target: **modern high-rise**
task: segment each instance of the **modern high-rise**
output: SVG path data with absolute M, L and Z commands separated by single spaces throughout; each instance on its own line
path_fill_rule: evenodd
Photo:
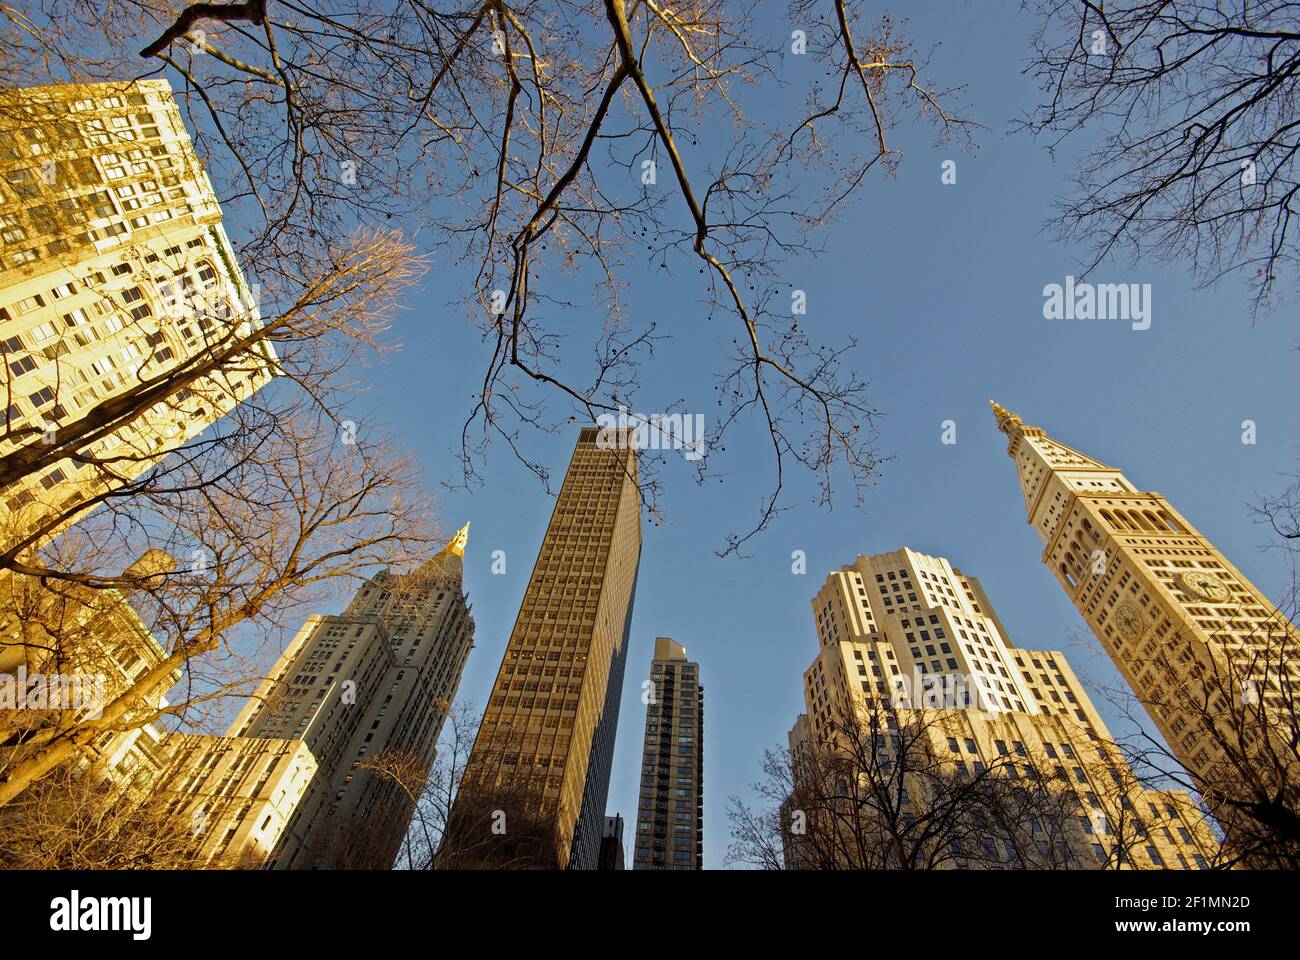
M 456 693 L 473 640 L 474 624 L 463 588 L 463 556 L 468 538 L 468 524 L 439 552 L 413 571 L 401 574 L 382 571 L 363 585 L 340 616 L 313 616 L 305 623 L 264 682 L 230 727 L 227 737 L 300 741 L 306 745 L 319 769 L 287 821 L 269 865 L 278 868 L 387 868 L 394 862 L 413 810 L 411 796 L 419 793 L 433 761 L 442 725 Z
M 63 514 L 98 491 L 126 483 L 215 421 L 271 378 L 275 356 L 270 347 L 159 399 L 135 415 L 109 417 L 108 401 L 138 390 L 233 333 L 244 332 L 260 322 L 255 294 L 244 279 L 222 226 L 217 197 L 195 154 L 167 81 L 158 79 L 124 84 L 67 84 L 0 91 L 0 352 L 9 388 L 0 422 L 0 456 L 30 456 L 56 445 L 70 456 L 39 464 L 0 483 L 0 502 L 7 510 L 5 537 L 29 533 L 37 519 Z
M 1185 792 L 1144 789 L 1138 782 L 1061 651 L 1014 648 L 979 581 L 951 566 L 948 560 L 906 549 L 862 557 L 830 574 L 811 603 L 820 651 L 804 675 L 805 714 L 799 717 L 789 737 L 792 756 L 813 746 L 837 752 L 849 763 L 862 758 L 843 742 L 846 724 L 873 714 L 882 721 L 875 733 L 879 776 L 900 778 L 895 800 L 917 812 L 927 803 L 951 802 L 981 778 L 1015 804 L 1036 794 L 1023 787 L 1043 783 L 1046 801 L 1030 812 L 1022 803 L 1017 824 L 968 823 L 940 841 L 951 848 L 927 853 L 927 861 L 947 866 L 988 866 L 1005 860 L 1024 866 L 1194 868 L 1206 865 L 1216 845 Z M 787 865 L 800 865 L 801 835 L 786 835 Z M 842 770 L 831 792 L 853 795 Z M 887 849 L 871 866 L 899 866 Z M 899 746 L 907 730 L 914 731 L 917 743 Z
M 640 504 L 636 452 L 628 434 L 592 426 L 581 430 L 530 579 L 463 778 L 439 859 L 445 868 L 555 868 L 594 869 L 598 861 L 641 547 Z
M 668 637 L 656 637 L 648 696 L 633 869 L 640 870 L 697 870 L 702 868 L 703 834 L 703 693 L 698 664 L 687 659 L 685 648 Z
M 1233 810 L 1253 809 L 1265 819 L 1273 807 L 1294 809 L 1300 766 L 1293 739 L 1296 731 L 1296 691 L 1300 683 L 1300 630 L 1160 493 L 1140 490 L 1121 471 L 1070 448 L 997 404 L 991 404 L 999 428 L 1008 438 L 1008 454 L 1014 460 L 1029 522 L 1046 544 L 1041 557 L 1086 621 L 1220 821 L 1232 832 Z
M 623 846 L 623 832 L 624 822 L 621 815 L 616 814 L 611 816 L 606 816 L 603 828 L 597 870 L 620 871 L 625 869 L 625 858 Z

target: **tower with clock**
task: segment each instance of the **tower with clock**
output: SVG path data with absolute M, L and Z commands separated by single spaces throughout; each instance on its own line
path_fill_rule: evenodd
M 1231 836 L 1241 810 L 1272 804 L 1300 789 L 1300 756 L 1294 743 L 1300 708 L 1300 630 L 1159 493 L 1139 490 L 1121 471 L 1074 450 L 990 400 L 999 429 L 1008 437 L 1008 454 L 1015 463 L 1028 520 L 1046 544 L 1041 557 L 1089 625 L 1168 744 L 1171 755 L 1188 773 Z

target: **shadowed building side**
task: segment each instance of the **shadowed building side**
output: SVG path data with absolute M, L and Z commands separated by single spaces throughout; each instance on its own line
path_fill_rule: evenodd
M 418 568 L 405 574 L 379 573 L 359 590 L 342 615 L 310 617 L 223 739 L 299 740 L 307 747 L 319 768 L 288 820 L 268 865 L 279 868 L 389 868 L 396 856 L 414 807 L 411 797 L 420 791 L 432 765 L 441 728 L 458 688 L 475 631 L 462 580 L 463 555 L 468 539 L 468 524 L 441 551 Z

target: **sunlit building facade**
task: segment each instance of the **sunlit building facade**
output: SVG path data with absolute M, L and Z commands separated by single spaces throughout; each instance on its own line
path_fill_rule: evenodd
M 1300 763 L 1295 747 L 1300 687 L 1300 632 L 1285 614 L 1159 493 L 1141 490 L 1120 471 L 1071 448 L 994 403 L 997 426 L 1007 436 L 1029 522 L 1045 543 L 1042 559 L 1091 628 L 1181 764 L 1188 771 L 1221 822 L 1231 827 L 1234 807 L 1282 803 L 1294 809 Z
M 845 725 L 873 715 L 880 719 L 881 750 L 896 749 L 903 728 L 913 729 L 934 770 L 952 770 L 955 785 L 997 773 L 989 788 L 1015 792 L 1039 784 L 1052 801 L 1015 829 L 990 825 L 986 835 L 964 837 L 932 861 L 951 867 L 1023 866 L 1092 869 L 1101 867 L 1194 869 L 1209 866 L 1216 844 L 1191 800 L 1184 792 L 1146 789 L 1134 775 L 1062 652 L 1013 647 L 979 581 L 952 566 L 947 559 L 905 549 L 863 557 L 831 574 L 812 602 L 820 651 L 804 675 L 805 715 L 799 717 L 789 735 L 792 756 L 813 746 L 840 750 Z M 927 782 L 906 783 L 898 793 L 918 805 L 927 804 Z M 799 867 L 799 837 L 786 837 L 786 863 Z M 881 770 L 892 770 L 888 756 L 881 758 Z
M 582 428 L 561 488 L 478 733 L 449 824 L 440 862 L 447 868 L 595 869 L 598 861 L 641 546 L 640 510 L 636 450 L 609 430 Z
M 125 84 L 73 84 L 0 91 L 0 350 L 9 388 L 0 422 L 0 454 L 8 455 L 72 436 L 68 450 L 87 459 L 64 457 L 7 484 L 0 492 L 9 537 L 29 532 L 36 523 L 64 514 L 94 493 L 129 482 L 231 409 L 272 378 L 274 354 L 268 344 L 183 389 L 168 392 L 138 415 L 107 421 L 108 401 L 160 378 L 209 348 L 260 323 L 256 291 L 246 283 L 224 230 L 217 198 L 192 146 L 167 81 L 158 79 Z
M 193 864 L 208 868 L 247 869 L 267 867 L 284 844 L 288 824 L 298 810 L 319 769 L 309 747 L 300 740 L 212 736 L 176 733 L 168 735 L 165 740 L 169 761 L 156 780 L 153 792 L 167 803 L 166 814 L 172 825 L 189 833 L 193 843 Z

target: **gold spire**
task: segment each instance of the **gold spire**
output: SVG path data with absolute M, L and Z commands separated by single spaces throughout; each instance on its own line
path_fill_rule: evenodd
M 444 546 L 420 565 L 413 573 L 422 576 L 438 575 L 442 576 L 450 574 L 459 577 L 463 568 L 463 559 L 468 540 L 469 524 L 468 522 Z
M 463 557 L 465 549 L 467 545 L 469 532 L 469 522 L 467 522 L 446 545 L 439 553 L 450 552 L 458 556 Z
M 1013 432 L 1023 426 L 1023 422 L 1019 416 L 990 399 L 989 403 L 996 419 L 998 427 L 1001 431 L 1012 436 Z

